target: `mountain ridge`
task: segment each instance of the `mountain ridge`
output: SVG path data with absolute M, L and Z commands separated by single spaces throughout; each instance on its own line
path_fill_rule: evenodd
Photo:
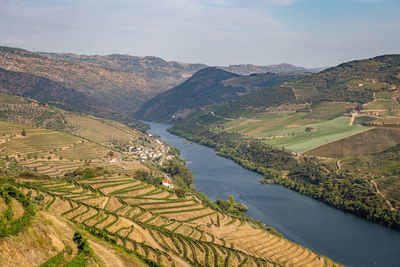
M 233 101 L 241 96 L 265 87 L 273 85 L 299 77 L 299 75 L 266 73 L 262 74 L 253 74 L 246 76 L 231 73 L 216 67 L 208 67 L 197 72 L 190 78 L 180 85 L 158 95 L 145 103 L 135 115 L 141 118 L 147 120 L 167 121 L 185 117 L 194 110 L 203 106 L 211 104 L 216 104 L 228 101 Z

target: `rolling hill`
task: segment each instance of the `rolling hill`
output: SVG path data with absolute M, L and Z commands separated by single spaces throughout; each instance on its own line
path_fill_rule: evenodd
M 265 175 L 264 183 L 276 183 L 280 184 L 333 206 L 359 215 L 370 220 L 398 229 L 400 225 L 399 169 L 400 111 L 400 55 L 388 55 L 344 63 L 316 74 L 308 75 L 293 81 L 285 82 L 253 91 L 230 102 L 205 106 L 182 119 L 176 121 L 170 132 L 217 149 L 219 154 L 232 159 L 245 167 Z
M 148 120 L 167 121 L 185 117 L 198 108 L 211 104 L 216 104 L 234 100 L 245 94 L 300 77 L 302 75 L 288 74 L 275 74 L 271 73 L 259 74 L 254 74 L 247 76 L 241 76 L 213 67 L 200 70 L 189 79 L 180 85 L 156 96 L 152 99 L 146 102 L 136 114 L 140 118 Z
M 265 143 L 290 149 L 295 144 L 292 151 L 301 152 L 326 143 L 366 130 L 365 126 L 387 126 L 400 124 L 399 116 L 400 106 L 399 102 L 400 96 L 400 55 L 387 55 L 365 60 L 361 60 L 345 63 L 316 74 L 304 76 L 296 80 L 262 87 L 227 103 L 207 106 L 178 122 L 174 129 L 184 130 L 185 124 L 190 125 L 190 130 L 193 134 L 193 125 L 197 123 L 197 132 L 201 133 L 205 129 L 216 127 L 220 130 L 239 133 L 261 139 Z M 340 119 L 343 123 L 337 121 L 340 116 L 348 116 Z M 322 143 L 317 142 L 319 137 Z M 305 145 L 300 145 L 303 141 Z

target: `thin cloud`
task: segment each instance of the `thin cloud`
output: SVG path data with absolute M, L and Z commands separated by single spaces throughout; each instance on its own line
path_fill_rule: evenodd
M 373 5 L 373 17 L 354 13 L 349 20 L 335 20 L 335 23 L 329 23 L 330 17 L 324 18 L 324 25 L 313 16 L 298 16 L 302 12 L 307 12 L 313 4 L 320 4 L 320 0 L 155 0 L 148 1 L 138 0 L 68 0 L 64 1 L 44 0 L 39 1 L 23 0 L 0 0 L 0 45 L 18 46 L 35 51 L 70 52 L 85 54 L 102 54 L 121 53 L 141 56 L 148 55 L 160 56 L 166 59 L 188 62 L 200 62 L 212 65 L 224 65 L 241 63 L 268 64 L 287 62 L 307 66 L 332 65 L 339 63 L 343 58 L 370 56 L 376 55 L 385 50 L 392 52 L 399 39 L 396 29 L 399 22 L 398 16 L 388 15 L 391 10 L 379 13 L 376 8 L 383 4 L 378 3 Z M 353 0 L 338 0 L 338 6 L 344 2 L 360 5 L 367 9 L 370 5 L 358 4 Z M 365 43 L 368 39 L 374 40 L 380 38 L 385 40 L 384 44 L 377 41 Z M 373 25 L 369 28 L 355 25 L 355 23 Z M 326 6 L 319 5 L 322 15 Z M 304 19 L 309 20 L 305 25 L 301 23 Z M 378 30 L 385 28 L 384 34 Z M 296 10 L 291 6 L 297 3 Z

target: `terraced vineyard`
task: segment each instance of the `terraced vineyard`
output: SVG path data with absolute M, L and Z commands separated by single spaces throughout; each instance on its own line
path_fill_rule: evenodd
M 101 145 L 66 133 L 57 132 L 45 129 L 35 128 L 23 125 L 0 121 L 0 133 L 3 133 L 0 137 L 0 157 L 5 158 L 14 158 L 24 167 L 30 170 L 51 176 L 60 176 L 70 171 L 86 166 L 103 166 L 109 169 L 124 173 L 132 174 L 137 170 L 144 167 L 138 162 L 131 162 L 125 166 L 117 163 L 114 164 L 110 163 L 106 155 L 109 150 Z M 26 136 L 21 135 L 24 129 Z
M 44 208 L 58 216 L 62 216 L 75 223 L 83 225 L 88 231 L 97 235 L 105 235 L 110 242 L 115 243 L 129 252 L 135 252 L 166 266 L 183 266 L 188 264 L 206 266 L 267 266 L 284 265 L 307 266 L 334 266 L 333 262 L 264 229 L 258 228 L 243 220 L 212 209 L 202 204 L 196 197 L 190 196 L 179 198 L 169 189 L 144 183 L 129 176 L 114 176 L 103 176 L 85 180 L 74 179 L 54 180 L 20 180 L 24 185 L 24 192 L 32 191 L 32 198 L 39 194 L 44 195 Z
M 27 197 L 20 191 L 14 187 L 8 184 L 0 185 L 0 240 L 5 237 L 9 235 L 16 235 L 27 226 L 30 222 L 35 212 L 33 206 Z

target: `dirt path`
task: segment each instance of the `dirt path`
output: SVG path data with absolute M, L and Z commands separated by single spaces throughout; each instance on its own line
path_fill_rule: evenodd
M 329 174 L 330 172 L 326 167 L 322 166 L 319 166 Z
M 104 265 L 104 266 L 109 267 L 132 266 L 133 265 L 128 265 L 115 253 L 109 248 L 105 247 L 104 245 L 92 240 L 89 240 L 89 243 L 95 254 L 95 255 L 99 257 Z
M 338 169 L 337 168 L 336 173 L 340 173 L 339 172 L 341 168 L 340 161 L 341 160 L 336 161 L 336 165 Z
M 294 95 L 296 100 L 298 99 L 298 95 L 297 95 L 295 90 L 293 86 L 289 86 L 287 83 L 287 82 L 284 83 L 280 85 L 281 88 L 285 87 L 287 88 L 291 88 L 292 91 Z
M 375 181 L 373 180 L 371 180 L 371 182 L 375 189 L 378 195 L 382 197 L 386 202 L 390 208 L 390 209 L 394 211 L 395 210 L 391 204 L 385 197 L 381 192 L 378 187 Z
M 235 120 L 232 118 L 226 118 L 218 115 L 214 115 L 216 114 L 212 111 L 211 110 L 210 114 L 215 117 L 218 118 L 230 121 Z
M 354 122 L 355 118 L 355 115 L 352 115 L 351 119 L 349 123 L 349 126 L 352 126 Z

